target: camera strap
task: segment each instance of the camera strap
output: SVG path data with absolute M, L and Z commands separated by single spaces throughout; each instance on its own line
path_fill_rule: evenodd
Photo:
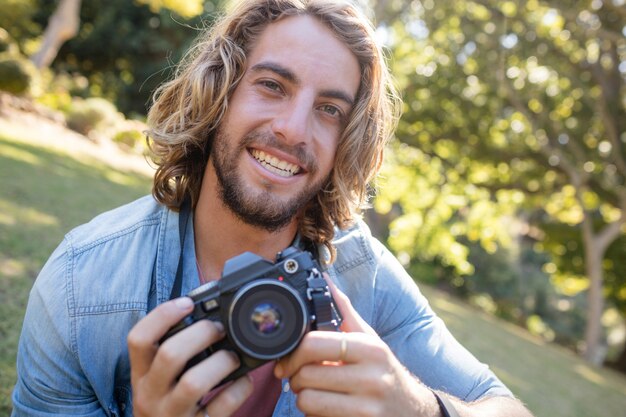
M 443 417 L 459 417 L 458 413 L 454 407 L 451 401 L 446 397 L 437 393 L 436 391 L 432 390 L 431 391 L 436 398 L 441 412 Z
M 172 289 L 169 298 L 170 300 L 181 296 L 183 268 L 183 260 L 185 237 L 189 218 L 191 210 L 189 197 L 185 199 L 181 205 L 179 212 L 179 228 L 180 248 L 180 252 L 176 274 Z

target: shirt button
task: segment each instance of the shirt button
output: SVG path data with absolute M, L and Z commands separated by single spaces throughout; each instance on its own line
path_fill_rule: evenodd
M 289 382 L 286 382 L 283 387 L 283 392 L 287 393 L 290 389 L 290 387 Z

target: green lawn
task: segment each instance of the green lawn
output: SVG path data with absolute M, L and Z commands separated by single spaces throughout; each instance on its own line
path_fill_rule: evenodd
M 150 177 L 118 171 L 97 160 L 81 156 L 70 157 L 51 148 L 45 148 L 0 135 L 0 318 L 0 415 L 5 416 L 10 414 L 10 394 L 16 378 L 15 369 L 16 348 L 29 290 L 38 272 L 52 251 L 71 228 L 85 222 L 100 212 L 117 206 L 150 192 Z
M 107 209 L 117 206 L 149 192 L 150 178 L 138 174 L 119 171 L 97 160 L 79 156 L 70 156 L 59 151 L 0 135 L 0 316 L 0 415 L 8 415 L 11 409 L 10 395 L 15 379 L 15 352 L 28 292 L 39 270 L 51 252 L 68 230 Z M 538 417 L 601 417 L 626 416 L 626 377 L 607 370 L 591 368 L 570 352 L 553 345 L 547 345 L 518 328 L 488 316 L 428 287 L 423 287 L 423 291 L 457 337 L 482 360 L 491 364 L 492 368 Z
M 547 344 L 520 328 L 487 315 L 445 294 L 424 286 L 422 290 L 431 301 L 432 306 L 443 319 L 456 337 L 482 361 L 488 363 L 495 372 L 537 417 L 626 417 L 626 376 L 604 368 L 592 368 L 570 351 L 552 344 Z

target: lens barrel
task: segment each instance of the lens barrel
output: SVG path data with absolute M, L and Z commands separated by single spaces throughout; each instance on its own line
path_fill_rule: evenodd
M 243 352 L 253 358 L 264 360 L 271 360 L 279 358 L 292 351 L 299 343 L 309 325 L 308 311 L 300 295 L 289 285 L 274 279 L 260 279 L 248 283 L 240 288 L 233 297 L 228 314 L 228 320 L 229 334 L 233 343 Z

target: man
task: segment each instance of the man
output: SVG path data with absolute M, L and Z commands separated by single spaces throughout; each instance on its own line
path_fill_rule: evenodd
M 456 409 L 461 416 L 526 416 L 530 415 L 501 382 L 452 338 L 400 265 L 354 216 L 367 197 L 367 186 L 380 165 L 383 146 L 391 131 L 396 105 L 385 63 L 368 22 L 353 5 L 316 0 L 246 0 L 234 9 L 196 45 L 178 75 L 159 90 L 149 116 L 152 144 L 158 166 L 153 193 L 158 203 L 151 196 L 103 215 L 69 233 L 43 269 L 32 291 L 19 349 L 18 380 L 13 396 L 14 415 L 169 416 L 314 416 L 441 416 Z M 240 365 L 238 356 L 222 349 L 183 373 L 187 360 L 224 337 L 223 325 L 203 319 L 159 344 L 165 332 L 191 311 L 191 301 L 186 297 L 169 300 L 176 276 L 182 276 L 182 294 L 219 276 L 225 261 L 247 250 L 274 261 L 276 253 L 289 246 L 298 236 L 318 249 L 343 320 L 342 332 L 308 332 L 296 350 L 276 363 L 269 363 L 217 390 L 211 389 Z M 177 211 L 189 199 L 192 208 L 188 224 Z

